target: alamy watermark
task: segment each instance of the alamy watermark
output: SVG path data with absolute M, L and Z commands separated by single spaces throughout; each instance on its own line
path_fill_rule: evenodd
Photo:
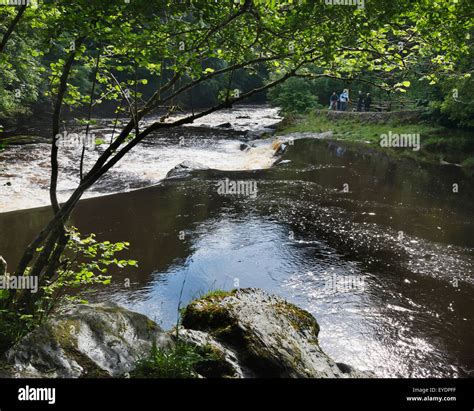
M 420 133 L 409 133 L 401 134 L 393 133 L 389 130 L 388 134 L 380 134 L 380 147 L 387 147 L 398 148 L 398 147 L 407 148 L 408 147 L 413 149 L 413 151 L 420 151 Z
M 71 133 L 64 131 L 64 132 L 56 135 L 56 147 L 67 147 L 72 148 L 83 147 L 90 151 L 96 149 L 96 137 L 94 133 L 83 134 L 81 133 Z
M 324 284 L 324 288 L 326 291 L 335 293 L 338 292 L 363 291 L 365 291 L 366 287 L 365 276 L 359 275 L 340 275 L 334 274 L 326 280 Z
M 0 289 L 9 290 L 9 289 L 22 290 L 29 290 L 33 293 L 38 293 L 38 276 L 16 276 L 7 274 L 0 276 Z
M 31 4 L 31 0 L 0 0 L 0 5 L 13 6 L 26 6 Z
M 217 184 L 217 193 L 220 195 L 233 195 L 238 196 L 255 198 L 258 192 L 257 181 L 253 180 L 231 180 L 227 178 L 224 180 L 220 180 Z
M 18 389 L 18 401 L 42 401 L 46 402 L 51 405 L 55 404 L 56 394 L 56 388 L 45 388 L 31 387 L 27 384 L 26 386 Z
M 358 9 L 364 9 L 365 7 L 365 0 L 325 0 L 325 4 L 328 5 L 332 5 L 337 6 L 335 5 L 348 6 L 357 6 Z

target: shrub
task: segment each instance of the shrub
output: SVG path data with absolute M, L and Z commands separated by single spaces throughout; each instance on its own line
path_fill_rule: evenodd
M 215 361 L 217 356 L 213 352 L 202 347 L 198 347 L 181 341 L 178 341 L 175 345 L 165 348 L 158 348 L 154 346 L 149 356 L 138 361 L 134 370 L 130 374 L 132 378 L 196 378 L 198 375 L 196 371 L 199 368 L 203 368 L 203 363 Z
M 321 108 L 317 101 L 317 98 L 312 91 L 310 81 L 300 78 L 290 78 L 269 92 L 268 95 L 273 105 L 280 107 L 283 113 L 306 113 L 317 108 Z

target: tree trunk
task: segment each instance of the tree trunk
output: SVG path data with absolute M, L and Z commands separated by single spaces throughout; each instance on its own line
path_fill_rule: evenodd
M 0 43 L 0 54 L 4 49 L 15 28 L 19 22 L 23 15 L 26 10 L 27 5 L 22 5 L 19 10 L 17 14 L 10 24 L 2 39 Z
M 52 207 L 55 214 L 59 211 L 59 205 L 57 197 L 57 185 L 59 169 L 58 160 L 58 151 L 57 142 L 60 129 L 60 121 L 62 105 L 67 89 L 67 82 L 75 59 L 77 54 L 77 50 L 82 44 L 85 38 L 81 36 L 75 43 L 75 48 L 70 53 L 67 60 L 64 65 L 60 79 L 59 87 L 54 107 L 52 131 L 51 160 L 50 198 Z

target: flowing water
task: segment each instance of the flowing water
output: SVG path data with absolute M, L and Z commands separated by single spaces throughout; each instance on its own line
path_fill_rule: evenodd
M 254 139 L 255 133 L 279 120 L 274 109 L 239 106 L 236 110 L 201 121 L 211 127 L 230 120 L 237 131 L 191 128 L 153 138 L 138 148 L 88 195 L 95 197 L 81 201 L 72 220 L 82 233 L 97 232 L 99 239 L 131 241 L 128 256 L 139 260 L 140 267 L 114 272 L 112 286 L 90 296 L 93 301 L 113 301 L 146 314 L 168 328 L 176 324 L 179 307 L 211 289 L 230 289 L 236 287 L 259 287 L 280 295 L 314 314 L 321 326 L 320 343 L 324 350 L 336 360 L 364 370 L 372 370 L 380 377 L 449 377 L 474 375 L 474 210 L 473 181 L 457 167 L 426 165 L 407 160 L 395 160 L 363 146 L 322 139 L 317 135 L 295 135 L 281 163 L 271 166 L 275 160 L 270 139 Z M 4 169 L 0 176 L 12 184 L 0 188 L 2 211 L 47 203 L 47 147 L 11 147 L 2 154 Z M 21 250 L 49 218 L 50 210 L 44 207 L 0 214 L 0 252 L 13 266 L 18 260 Z M 256 182 L 257 192 L 254 196 L 220 195 L 217 188 L 224 180 Z M 198 170 L 183 178 L 162 179 L 171 168 L 185 159 L 197 162 L 212 170 Z M 61 195 L 67 195 L 77 178 L 77 170 L 72 167 L 73 154 L 62 153 L 65 181 Z M 245 152 L 240 150 L 242 140 L 256 146 Z M 459 184 L 459 193 L 453 193 L 453 183 Z
M 156 133 L 134 149 L 96 185 L 86 193 L 85 198 L 111 193 L 127 191 L 155 184 L 165 178 L 167 173 L 180 162 L 187 161 L 198 162 L 210 168 L 233 170 L 268 168 L 274 161 L 271 145 L 255 141 L 256 149 L 246 153 L 240 150 L 241 139 L 249 141 L 261 133 L 267 131 L 266 127 L 280 120 L 275 109 L 270 108 L 238 107 L 231 111 L 224 111 L 208 116 L 201 122 L 197 121 L 188 128 L 180 128 L 178 132 Z M 50 153 L 50 143 L 46 143 L 11 146 L 5 151 L 0 151 L 0 212 L 41 206 L 49 204 Z M 82 144 L 73 144 L 78 141 L 73 138 L 60 145 L 59 156 L 59 173 L 58 199 L 65 202 L 79 182 L 79 160 L 82 150 Z M 91 133 L 101 145 L 90 144 L 90 138 L 86 139 L 85 164 L 84 169 L 91 167 L 97 158 L 102 154 L 113 135 L 112 120 L 101 120 Z M 233 130 L 210 128 L 230 121 L 232 120 Z M 154 119 L 141 123 L 142 128 Z M 69 127 L 69 133 L 78 131 Z

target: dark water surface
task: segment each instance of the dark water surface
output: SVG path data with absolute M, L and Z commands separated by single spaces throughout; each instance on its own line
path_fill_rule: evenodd
M 474 371 L 474 210 L 473 183 L 459 168 L 420 165 L 410 161 L 395 161 L 362 147 L 315 139 L 300 139 L 290 148 L 283 159 L 291 161 L 266 170 L 234 171 L 196 171 L 189 178 L 168 180 L 151 188 L 81 201 L 72 221 L 83 233 L 97 232 L 99 239 L 131 241 L 129 256 L 139 260 L 140 268 L 114 273 L 113 286 L 91 297 L 96 301 L 114 301 L 153 317 L 166 328 L 175 325 L 181 288 L 183 305 L 212 288 L 259 287 L 283 296 L 314 314 L 321 326 L 320 339 L 322 348 L 335 359 L 386 377 L 472 376 Z M 0 214 L 0 253 L 13 265 L 18 261 L 20 251 L 49 218 L 48 208 Z M 224 178 L 257 181 L 258 193 L 256 198 L 218 195 L 216 184 Z M 452 183 L 459 183 L 459 193 L 452 193 Z M 131 282 L 130 289 L 124 286 L 127 277 Z

